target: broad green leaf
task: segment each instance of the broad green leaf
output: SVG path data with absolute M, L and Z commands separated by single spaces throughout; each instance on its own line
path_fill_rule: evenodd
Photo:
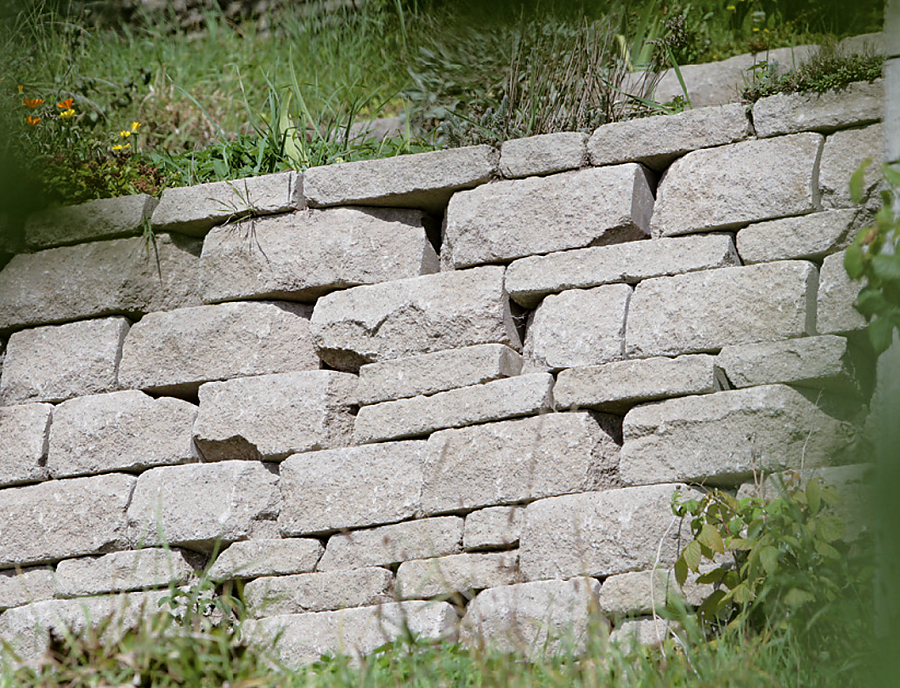
M 676 560 L 674 568 L 676 579 L 680 587 L 683 587 L 687 578 L 688 568 L 682 552 L 682 555 Z
M 862 163 L 852 175 L 849 183 L 851 199 L 857 204 L 861 203 L 863 199 L 863 185 L 867 167 L 872 163 L 872 158 L 870 157 L 865 159 Z
M 816 550 L 822 557 L 836 561 L 842 557 L 839 551 L 831 545 L 821 540 L 816 540 Z
M 861 247 L 854 243 L 846 249 L 844 260 L 844 266 L 847 273 L 851 279 L 858 280 L 862 278 L 864 273 L 864 268 L 863 253 Z
M 892 281 L 900 281 L 900 254 L 879 253 L 872 258 L 872 267 L 879 278 Z
M 685 547 L 682 554 L 686 564 L 690 570 L 696 573 L 698 571 L 701 560 L 701 548 L 700 543 L 696 540 L 694 540 Z
M 751 550 L 757 544 L 755 540 L 748 539 L 742 538 L 731 538 L 729 542 L 729 549 L 736 550 Z
M 697 540 L 701 544 L 714 552 L 722 554 L 725 550 L 723 541 L 721 535 L 713 525 L 706 523 L 703 526 Z
M 811 515 L 815 516 L 818 512 L 821 505 L 821 484 L 819 480 L 813 479 L 808 484 L 806 490 L 806 494 Z
M 779 557 L 779 552 L 774 546 L 766 546 L 761 549 L 759 554 L 760 560 L 764 569 L 768 575 L 772 575 L 777 572 L 779 565 L 778 559 Z
M 892 343 L 894 326 L 892 321 L 883 317 L 877 317 L 868 325 L 869 337 L 876 355 L 879 355 L 888 349 Z
M 727 594 L 736 602 L 742 605 L 746 605 L 754 599 L 754 595 L 747 582 L 744 581 Z
M 720 583 L 724 578 L 728 571 L 725 569 L 720 567 L 711 570 L 697 577 L 697 583 L 702 584 L 711 584 L 715 585 Z
M 793 587 L 784 597 L 784 601 L 788 606 L 796 608 L 815 600 L 814 596 L 808 592 Z
M 882 168 L 882 175 L 889 185 L 895 188 L 900 187 L 900 166 L 895 164 L 893 165 L 884 165 Z
M 837 516 L 829 515 L 831 516 L 824 516 L 818 520 L 818 524 L 816 529 L 816 533 L 820 539 L 827 543 L 830 543 L 843 538 L 845 531 L 843 520 Z
M 857 297 L 857 302 L 856 307 L 858 311 L 868 318 L 869 318 L 891 306 L 880 291 L 870 288 L 866 288 L 861 291 Z

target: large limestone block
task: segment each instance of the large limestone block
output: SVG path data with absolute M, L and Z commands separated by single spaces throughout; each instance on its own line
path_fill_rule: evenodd
M 663 642 L 671 637 L 679 637 L 680 626 L 676 622 L 657 616 L 650 618 L 628 619 L 619 624 L 610 634 L 609 639 L 610 644 L 617 646 L 623 652 L 638 651 L 643 647 L 659 647 Z
M 624 443 L 620 454 L 619 473 L 625 484 L 637 485 L 684 480 L 714 485 L 733 486 L 750 476 L 754 470 L 770 471 L 829 464 L 832 456 L 846 449 L 854 437 L 853 427 L 829 416 L 799 392 L 784 385 L 768 385 L 669 400 L 634 408 L 626 415 L 623 427 Z
M 466 550 L 509 548 L 518 544 L 524 520 L 524 507 L 518 506 L 484 508 L 466 515 L 465 523 L 463 545 Z
M 452 428 L 546 412 L 552 408 L 552 395 L 553 377 L 548 373 L 533 373 L 434 394 L 364 406 L 359 410 L 354 427 L 354 439 L 359 444 L 408 437 L 422 436 L 443 428 Z
M 732 267 L 646 280 L 636 287 L 629 306 L 626 333 L 626 353 L 633 358 L 715 351 L 729 344 L 775 340 L 815 334 L 816 312 L 815 306 L 818 272 L 814 264 L 803 261 L 780 261 L 741 267 Z
M 200 304 L 199 275 L 200 241 L 160 233 L 150 248 L 141 237 L 109 240 L 16 255 L 0 273 L 0 330 L 114 314 L 136 315 Z
M 233 543 L 218 555 L 208 574 L 211 580 L 220 581 L 233 579 L 254 578 L 261 576 L 276 576 L 312 572 L 324 551 L 324 546 L 317 540 L 312 539 L 290 538 L 288 539 L 258 539 Z
M 16 332 L 11 336 L 7 347 L 0 386 L 0 403 L 11 404 L 30 402 L 58 402 L 72 397 L 112 391 L 118 388 L 118 371 L 124 340 L 129 329 L 129 322 L 122 316 L 102 319 L 77 322 L 59 326 L 47 326 Z
M 214 225 L 237 220 L 251 215 L 255 216 L 288 211 L 304 207 L 302 192 L 302 175 L 294 171 L 284 172 L 236 180 L 165 189 L 152 216 L 153 230 L 171 231 L 198 236 L 202 236 Z
M 737 249 L 744 264 L 794 259 L 818 259 L 847 247 L 855 237 L 858 212 L 854 209 L 843 209 L 815 213 L 803 216 L 779 219 L 750 225 L 737 233 Z
M 480 384 L 517 375 L 521 372 L 523 363 L 521 355 L 508 346 L 499 344 L 484 344 L 360 366 L 359 374 L 358 400 L 361 405 L 431 394 L 457 388 Z
M 135 591 L 148 588 L 185 585 L 195 577 L 195 569 L 182 551 L 175 550 L 151 548 L 134 551 L 117 552 L 101 556 L 70 559 L 60 562 L 57 567 L 55 579 L 58 597 L 73 597 L 95 595 L 106 593 Z
M 283 535 L 291 536 L 328 532 L 346 528 L 398 521 L 413 517 L 420 509 L 426 444 L 419 440 L 303 453 L 291 456 L 281 464 L 281 490 L 283 503 L 278 523 Z
M 619 447 L 615 440 L 617 429 L 610 418 L 598 418 L 586 412 L 558 414 L 546 414 L 531 418 L 493 423 L 457 430 L 446 430 L 433 434 L 429 440 L 422 501 L 423 511 L 428 514 L 466 510 L 478 507 L 508 504 L 561 494 L 599 489 L 606 486 L 616 465 Z
M 592 165 L 607 165 L 632 161 L 640 162 L 656 170 L 663 169 L 674 159 L 691 151 L 738 142 L 750 137 L 751 129 L 745 106 L 737 103 L 723 106 L 693 109 L 677 114 L 641 118 L 603 125 L 594 132 L 587 145 Z
M 0 568 L 52 562 L 66 558 L 112 551 L 127 548 L 125 511 L 130 501 L 137 478 L 120 474 L 46 482 L 31 486 L 8 488 L 0 491 Z
M 844 267 L 844 251 L 826 257 L 822 263 L 817 294 L 817 329 L 820 334 L 847 333 L 866 328 L 867 323 L 865 318 L 854 306 L 863 283 L 851 280 Z
M 607 576 L 650 568 L 657 564 L 673 564 L 681 547 L 687 544 L 687 534 L 680 532 L 671 508 L 672 495 L 679 490 L 683 496 L 701 496 L 679 483 L 625 488 L 548 498 L 534 502 L 526 508 L 525 526 L 520 543 L 520 569 L 525 579 L 567 578 L 578 575 Z
M 351 445 L 354 417 L 352 413 L 356 400 L 357 376 L 333 371 L 316 370 L 256 376 L 203 384 L 199 389 L 200 410 L 193 428 L 194 443 L 205 461 L 240 459 L 279 461 L 294 453 Z
M 603 583 L 599 596 L 599 604 L 604 614 L 613 619 L 638 616 L 664 612 L 668 604 L 675 602 L 687 603 L 697 605 L 713 590 L 712 586 L 702 586 L 686 581 L 684 592 L 678 584 L 673 571 L 661 569 L 629 572 L 608 577 Z
M 243 595 L 249 612 L 253 618 L 269 617 L 285 614 L 298 614 L 306 612 L 316 612 L 374 605 L 393 601 L 393 575 L 388 569 L 373 567 L 344 571 L 308 573 L 286 576 L 260 578 L 246 584 Z
M 763 140 L 753 140 L 689 153 L 672 164 L 659 184 L 651 227 L 653 236 L 668 236 L 703 231 L 734 228 L 746 223 L 812 212 L 817 208 L 819 200 L 818 165 L 824 137 L 812 132 Z
M 863 179 L 863 194 L 880 207 L 880 199 L 873 198 L 881 180 L 880 162 L 882 158 L 884 139 L 884 127 L 879 123 L 864 128 L 839 131 L 831 135 L 826 139 L 821 159 L 819 181 L 823 206 L 833 208 L 852 207 L 856 205 L 850 197 L 849 184 L 853 174 L 868 157 L 875 162 L 870 164 Z
M 427 598 L 461 593 L 470 597 L 471 592 L 511 584 L 518 582 L 518 556 L 514 551 L 494 553 L 474 554 L 466 553 L 436 558 L 407 561 L 401 564 L 397 572 L 397 589 L 399 596 L 405 599 Z
M 319 361 L 313 350 L 309 329 L 309 306 L 282 302 L 245 302 L 193 307 L 169 312 L 148 314 L 133 326 L 124 344 L 119 371 L 120 386 L 162 393 L 190 394 L 194 392 L 205 382 L 255 375 L 319 369 Z
M 515 261 L 508 267 L 505 278 L 505 286 L 512 299 L 526 308 L 535 308 L 545 295 L 571 289 L 583 289 L 617 282 L 636 283 L 645 279 L 729 266 L 741 265 L 731 236 L 724 234 L 659 239 L 574 250 L 524 258 Z
M 325 654 L 349 656 L 358 660 L 389 642 L 408 637 L 409 633 L 424 640 L 444 640 L 452 642 L 456 635 L 457 616 L 451 605 L 445 602 L 409 601 L 333 611 L 275 616 L 245 623 L 245 630 L 251 644 L 267 650 L 271 648 L 282 665 L 294 668 L 317 661 Z
M 424 276 L 375 285 L 360 286 L 326 295 L 317 301 L 310 322 L 310 328 L 317 352 L 328 365 L 343 370 L 356 370 L 363 364 L 487 343 L 501 343 L 518 349 L 521 343 L 510 312 L 509 301 L 503 286 L 503 267 L 485 267 L 477 269 Z
M 146 546 L 166 543 L 209 552 L 219 543 L 229 543 L 251 537 L 264 521 L 271 521 L 277 516 L 279 507 L 278 477 L 263 464 L 249 461 L 228 461 L 211 464 L 194 464 L 149 469 L 140 475 L 128 511 L 129 538 L 133 546 Z
M 501 145 L 500 164 L 500 173 L 507 178 L 520 178 L 529 176 L 550 174 L 583 167 L 588 161 L 586 146 L 588 138 L 586 134 L 575 132 L 559 132 L 506 141 Z
M 365 161 L 350 162 L 310 168 L 304 174 L 304 193 L 310 206 L 321 207 L 340 205 L 362 205 L 419 208 L 434 212 L 442 210 L 453 192 L 483 184 L 495 176 L 499 157 L 496 150 L 486 145 L 475 146 Z
M 614 413 L 623 413 L 638 403 L 673 397 L 714 392 L 720 389 L 715 370 L 715 357 L 703 354 L 692 354 L 674 358 L 658 357 L 609 363 L 604 365 L 573 368 L 560 372 L 553 390 L 557 408 L 589 408 Z
M 0 487 L 45 480 L 49 477 L 47 466 L 47 447 L 53 406 L 49 404 L 25 404 L 10 406 L 0 406 L 0 435 L 3 439 L 3 447 L 0 451 Z
M 191 428 L 197 415 L 197 407 L 183 400 L 164 397 L 155 399 L 135 389 L 98 395 L 85 396 L 69 400 L 55 407 L 49 441 L 48 469 L 54 478 L 103 473 L 117 470 L 128 471 L 141 470 L 154 466 L 179 464 L 195 461 L 197 457 L 192 445 Z
M 547 296 L 530 317 L 523 352 L 528 368 L 540 370 L 555 371 L 565 368 L 606 363 L 624 358 L 626 316 L 633 289 L 628 285 L 616 284 L 602 286 L 587 290 L 575 289 Z
M 20 606 L 53 598 L 55 593 L 54 578 L 54 572 L 47 568 L 33 568 L 23 569 L 19 568 L 0 571 L 0 612 L 6 609 Z
M 444 556 L 459 553 L 463 535 L 464 519 L 454 516 L 447 516 L 417 520 L 365 530 L 336 534 L 330 537 L 324 554 L 317 567 L 320 572 L 341 569 L 354 569 L 376 566 L 388 566 L 409 560 Z
M 26 241 L 29 247 L 37 249 L 96 240 L 117 238 L 141 233 L 145 222 L 150 216 L 159 201 L 145 193 L 121 197 L 95 200 L 78 205 L 45 210 L 28 216 L 25 225 Z
M 492 588 L 481 592 L 469 605 L 460 626 L 462 642 L 469 646 L 489 648 L 495 651 L 519 653 L 534 661 L 557 654 L 566 656 L 581 654 L 608 631 L 609 624 L 599 611 L 597 603 L 600 583 L 590 578 L 576 578 L 568 581 L 539 581 Z
M 426 235 L 421 210 L 336 208 L 322 211 L 313 210 L 297 212 L 264 219 L 254 219 L 213 229 L 205 239 L 201 261 L 201 280 L 204 302 L 213 302 L 250 298 L 269 298 L 310 301 L 334 289 L 383 282 L 437 272 L 440 263 Z
M 607 168 L 588 169 L 545 177 L 534 177 L 485 185 L 453 196 L 447 210 L 441 261 L 458 268 L 484 263 L 503 262 L 529 255 L 576 248 L 617 243 L 643 238 L 648 233 L 654 202 L 647 171 L 639 165 L 631 163 Z

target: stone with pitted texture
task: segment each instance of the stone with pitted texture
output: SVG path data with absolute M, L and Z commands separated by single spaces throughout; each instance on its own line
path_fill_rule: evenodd
M 284 539 L 257 539 L 233 543 L 220 553 L 209 570 L 209 578 L 215 581 L 295 574 L 313 571 L 324 550 L 322 543 L 313 539 L 288 538 Z
M 582 167 L 588 162 L 586 146 L 588 137 L 585 133 L 571 132 L 559 132 L 506 141 L 501 145 L 500 172 L 505 178 L 517 178 L 554 173 Z
M 844 251 L 825 257 L 821 268 L 817 296 L 817 329 L 820 334 L 832 334 L 847 333 L 866 328 L 867 323 L 865 317 L 853 306 L 864 283 L 851 280 L 844 267 Z
M 737 233 L 737 249 L 744 264 L 803 258 L 808 259 L 818 259 L 847 247 L 854 240 L 859 212 L 855 209 L 840 209 L 752 224 Z
M 524 519 L 524 507 L 518 506 L 491 507 L 472 512 L 466 516 L 463 545 L 466 550 L 474 550 L 507 548 L 518 544 Z
M 518 583 L 518 555 L 514 552 L 499 552 L 474 554 L 466 553 L 422 560 L 411 560 L 401 563 L 397 573 L 397 594 L 404 599 L 421 599 L 442 596 L 450 596 L 456 592 L 467 596 L 473 591 Z
M 831 208 L 855 207 L 856 203 L 851 198 L 849 189 L 851 177 L 867 158 L 876 161 L 881 160 L 884 137 L 884 127 L 879 123 L 864 128 L 839 131 L 827 137 L 822 154 L 819 179 L 823 206 Z M 875 193 L 881 181 L 881 166 L 877 163 L 869 165 L 863 177 L 862 190 L 864 198 L 874 203 L 876 207 L 880 207 L 880 200 Z
M 135 591 L 148 588 L 185 585 L 194 579 L 196 572 L 185 553 L 176 549 L 149 548 L 144 550 L 116 552 L 97 557 L 86 557 L 66 560 L 59 563 L 56 570 L 56 588 L 58 597 L 76 597 L 116 592 Z
M 54 582 L 54 572 L 47 568 L 30 568 L 24 569 L 19 568 L 15 569 L 0 570 L 0 612 L 6 609 L 20 606 L 53 598 L 55 593 Z
M 613 619 L 645 615 L 663 612 L 671 601 L 678 600 L 697 607 L 714 589 L 710 584 L 698 584 L 691 580 L 694 576 L 689 576 L 683 588 L 678 585 L 673 570 L 662 569 L 629 572 L 611 576 L 604 580 L 599 597 L 600 606 L 605 615 Z M 700 572 L 705 572 L 707 565 L 703 565 Z
M 46 480 L 49 476 L 47 465 L 47 447 L 53 406 L 49 404 L 22 404 L 24 405 L 0 406 L 0 435 L 4 443 L 3 449 L 0 453 L 0 487 Z
M 141 233 L 145 222 L 150 216 L 158 201 L 145 193 L 127 196 L 94 200 L 78 205 L 43 210 L 28 217 L 25 224 L 26 241 L 29 247 L 38 249 L 97 240 L 117 238 Z

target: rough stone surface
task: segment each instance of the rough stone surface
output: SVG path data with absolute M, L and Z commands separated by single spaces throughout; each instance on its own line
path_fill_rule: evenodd
M 279 523 L 283 535 L 290 536 L 329 532 L 346 528 L 398 521 L 414 516 L 420 510 L 426 443 L 419 441 L 408 441 L 296 454 L 281 463 L 281 490 L 283 501 Z
M 356 402 L 357 376 L 333 371 L 316 370 L 248 377 L 222 382 L 212 382 L 202 385 L 199 391 L 200 409 L 193 431 L 195 445 L 205 461 L 244 459 L 279 461 L 294 453 L 345 446 L 351 443 L 353 423 L 352 407 Z
M 617 284 L 601 286 L 586 290 L 575 289 L 547 296 L 530 317 L 523 352 L 526 362 L 526 369 L 554 371 L 572 367 L 606 363 L 624 358 L 626 313 L 633 289 L 628 285 Z
M 195 575 L 195 569 L 180 550 L 145 549 L 136 551 L 117 552 L 97 557 L 70 559 L 60 562 L 56 571 L 56 587 L 58 597 L 74 597 L 116 592 L 125 592 L 157 587 L 176 586 L 189 583 Z
M 358 400 L 361 405 L 425 395 L 488 382 L 517 375 L 521 372 L 523 362 L 519 353 L 505 345 L 497 344 L 483 344 L 474 346 L 361 366 L 359 372 Z
M 485 267 L 478 269 L 424 276 L 375 285 L 360 286 L 326 295 L 317 301 L 310 323 L 311 332 L 319 356 L 332 367 L 344 370 L 356 370 L 363 364 L 486 343 L 499 343 L 519 348 L 520 342 L 510 311 L 508 298 L 503 288 L 503 267 Z
M 125 318 L 114 317 L 103 319 L 77 322 L 59 326 L 47 326 L 16 332 L 11 336 L 7 347 L 0 386 L 0 404 L 14 404 L 33 402 L 58 402 L 72 397 L 111 391 L 118 388 L 117 376 L 123 343 L 130 326 Z
M 659 184 L 651 226 L 654 237 L 739 227 L 743 224 L 785 216 L 809 213 L 816 209 L 819 201 L 819 190 L 816 185 L 819 156 L 822 149 L 823 137 L 812 132 L 764 140 L 751 140 L 717 148 L 692 152 L 672 164 Z
M 716 485 L 733 486 L 750 476 L 753 470 L 769 471 L 829 464 L 831 457 L 847 447 L 854 435 L 852 427 L 827 415 L 799 392 L 784 385 L 767 385 L 700 396 L 680 398 L 634 408 L 626 415 L 623 427 L 624 443 L 620 455 L 619 474 L 626 484 L 646 484 L 681 480 Z
M 54 479 L 102 473 L 118 470 L 128 471 L 141 470 L 154 466 L 187 463 L 197 459 L 191 440 L 191 427 L 197 414 L 196 406 L 180 399 L 166 398 L 154 399 L 139 391 L 130 390 L 98 395 L 83 396 L 66 401 L 54 409 L 49 441 L 48 468 Z
M 155 231 L 171 231 L 200 236 L 204 235 L 214 225 L 239 219 L 251 215 L 260 215 L 283 212 L 303 207 L 300 173 L 286 172 L 229 181 L 215 182 L 188 187 L 182 187 L 165 189 L 152 216 L 152 225 Z
M 558 409 L 589 408 L 614 413 L 623 413 L 638 403 L 673 397 L 714 392 L 720 389 L 715 372 L 715 357 L 703 353 L 672 358 L 658 357 L 628 361 L 619 361 L 602 365 L 568 369 L 560 372 L 554 390 L 554 398 Z
M 522 526 L 524 522 L 524 507 L 514 506 L 507 507 L 492 507 L 479 510 L 466 515 L 463 545 L 466 550 L 473 550 L 507 548 L 518 544 Z
M 503 262 L 529 255 L 641 239 L 649 232 L 650 217 L 653 212 L 653 196 L 646 170 L 638 164 L 630 163 L 613 167 L 582 170 L 550 176 L 498 182 L 453 195 L 447 210 L 441 258 L 442 263 L 459 268 L 485 263 Z
M 307 169 L 304 178 L 304 193 L 310 205 L 316 207 L 343 205 L 364 205 L 420 208 L 431 211 L 438 211 L 444 208 L 453 192 L 487 182 L 497 173 L 498 151 L 487 145 L 475 146 L 373 160 L 335 164 Z
M 777 94 L 760 99 L 753 107 L 753 122 L 756 133 L 759 138 L 809 131 L 829 132 L 837 129 L 875 122 L 882 118 L 884 103 L 884 83 L 881 78 L 873 82 L 857 82 L 839 90 L 831 90 L 824 93 L 796 94 Z
M 196 305 L 200 303 L 199 279 L 200 241 L 161 233 L 155 237 L 155 247 L 149 249 L 141 237 L 109 240 L 16 255 L 0 272 L 0 330 L 114 314 L 138 315 L 143 313 Z
M 664 169 L 675 158 L 695 150 L 738 142 L 749 137 L 751 129 L 745 106 L 737 103 L 716 107 L 691 109 L 678 114 L 641 118 L 607 124 L 597 129 L 587 143 L 592 165 L 606 165 L 633 161 L 642 163 L 656 170 Z
M 814 334 L 816 319 L 815 303 L 818 273 L 814 264 L 802 261 L 780 261 L 742 267 L 731 267 L 646 280 L 637 286 L 630 302 L 626 330 L 626 352 L 630 358 L 712 351 L 730 344 L 781 339 Z
M 25 224 L 26 241 L 29 247 L 38 249 L 61 245 L 115 238 L 142 233 L 144 221 L 149 218 L 158 201 L 145 193 L 127 196 L 89 201 L 83 204 L 45 210 L 29 216 Z
M 354 569 L 375 566 L 387 566 L 409 560 L 443 556 L 460 553 L 463 531 L 464 519 L 453 516 L 446 516 L 419 520 L 376 528 L 333 535 L 329 540 L 324 554 L 317 567 L 319 571 L 342 569 Z
M 27 404 L 0 407 L 0 435 L 3 439 L 3 448 L 0 452 L 0 487 L 45 480 L 49 477 L 47 466 L 48 438 L 53 408 L 51 404 Z
M 857 206 L 850 197 L 849 188 L 850 179 L 866 158 L 878 161 L 882 160 L 884 132 L 882 124 L 876 124 L 864 128 L 840 131 L 827 137 L 822 154 L 819 182 L 823 205 L 830 208 L 853 207 Z M 880 164 L 876 163 L 869 165 L 864 177 L 863 186 L 863 195 L 872 198 L 881 180 Z M 873 202 L 880 207 L 880 201 L 873 198 Z
M 437 558 L 407 561 L 402 563 L 398 569 L 396 586 L 399 595 L 404 599 L 427 598 L 450 595 L 458 592 L 470 597 L 471 592 L 518 582 L 518 556 L 514 551 L 494 553 L 474 554 L 466 553 Z
M 324 551 L 324 546 L 316 539 L 290 539 L 258 539 L 233 543 L 219 555 L 209 570 L 209 577 L 215 581 L 306 573 L 314 570 Z
M 438 258 L 426 236 L 421 210 L 336 208 L 334 209 L 301 211 L 270 218 L 254 219 L 213 229 L 205 239 L 201 260 L 203 300 L 213 302 L 249 298 L 268 298 L 309 301 L 338 288 L 383 282 L 437 272 L 439 268 Z
M 672 570 L 658 569 L 618 574 L 607 578 L 600 589 L 599 602 L 603 613 L 614 619 L 652 614 L 666 609 L 667 602 L 677 600 L 697 607 L 714 588 L 710 585 L 699 585 L 691 581 L 693 574 L 689 575 L 684 589 L 680 588 Z
M 794 259 L 818 259 L 845 248 L 854 240 L 858 213 L 854 208 L 815 213 L 803 216 L 779 219 L 751 225 L 739 231 L 737 235 L 737 250 L 744 264 Z
M 31 486 L 8 488 L 0 492 L 0 569 L 21 565 L 42 564 L 77 556 L 95 554 L 127 548 L 125 511 L 137 478 L 120 474 L 46 482 Z
M 150 469 L 139 476 L 128 511 L 129 538 L 134 547 L 165 543 L 210 552 L 217 541 L 224 544 L 249 538 L 261 521 L 275 519 L 279 508 L 278 477 L 263 464 L 249 461 L 229 461 L 211 464 L 195 464 Z
M 121 386 L 163 393 L 193 393 L 205 382 L 245 376 L 318 369 L 319 361 L 313 350 L 309 330 L 310 306 L 280 302 L 245 302 L 193 307 L 164 313 L 150 313 L 133 326 L 124 344 L 119 372 Z
M 855 309 L 854 304 L 863 284 L 850 279 L 844 267 L 844 253 L 840 252 L 826 257 L 823 262 L 820 273 L 817 296 L 817 330 L 821 334 L 848 333 L 865 328 L 867 324 L 864 316 Z
M 50 599 L 54 597 L 54 574 L 52 570 L 39 568 L 13 570 L 12 569 L 0 571 L 0 611 L 10 608 Z
M 447 430 L 436 433 L 429 438 L 422 502 L 423 511 L 429 514 L 508 504 L 550 496 L 607 487 L 616 465 L 619 447 L 614 438 L 618 429 L 610 418 L 597 418 L 586 412 L 561 414 L 546 414 L 531 418 L 493 423 L 457 430 Z
M 244 589 L 245 600 L 249 612 L 254 618 L 269 617 L 285 614 L 295 614 L 333 610 L 379 604 L 393 601 L 393 575 L 389 570 L 375 567 L 344 571 L 309 573 L 286 576 L 261 578 L 247 584 Z
M 574 132 L 562 132 L 535 136 L 507 141 L 501 145 L 500 172 L 505 178 L 517 178 L 555 173 L 585 166 L 588 160 L 586 144 L 588 138 L 586 134 Z
M 650 568 L 657 564 L 672 565 L 680 548 L 687 544 L 688 533 L 680 533 L 671 509 L 671 497 L 676 490 L 684 496 L 700 496 L 695 491 L 678 484 L 664 484 L 554 497 L 532 503 L 526 509 L 525 526 L 520 543 L 520 569 L 525 579 L 567 578 L 578 575 L 607 576 Z
M 505 278 L 505 286 L 512 299 L 526 308 L 535 308 L 545 295 L 570 289 L 581 289 L 617 282 L 636 283 L 649 278 L 736 265 L 740 264 L 731 236 L 724 234 L 661 239 L 574 250 L 524 258 L 515 261 L 508 267 Z
M 673 622 L 660 617 L 625 620 L 610 633 L 610 643 L 618 645 L 625 653 L 635 646 L 654 647 L 661 645 L 665 640 L 677 632 L 678 628 Z

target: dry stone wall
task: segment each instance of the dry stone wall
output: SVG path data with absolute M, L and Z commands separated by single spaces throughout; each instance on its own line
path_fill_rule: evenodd
M 702 589 L 677 591 L 667 575 L 683 537 L 670 512 L 670 498 L 714 485 L 736 490 L 757 471 L 816 470 L 845 482 L 858 473 L 830 466 L 847 462 L 871 384 L 871 362 L 840 254 L 872 208 L 854 208 L 845 192 L 853 169 L 866 157 L 880 158 L 880 82 L 820 96 L 773 96 L 748 109 L 734 104 L 604 126 L 591 135 L 557 134 L 507 142 L 500 150 L 479 146 L 165 191 L 160 200 L 138 197 L 105 200 L 35 216 L 25 228 L 32 252 L 16 255 L 0 273 L 0 335 L 4 351 L 0 386 L 0 634 L 27 660 L 39 656 L 50 629 L 111 613 L 130 618 L 169 586 L 189 585 L 207 563 L 215 581 L 241 580 L 249 614 L 248 637 L 262 644 L 278 636 L 277 652 L 288 665 L 306 662 L 325 652 L 365 653 L 397 635 L 405 622 L 416 634 L 532 651 L 584 646 L 585 634 L 609 627 L 617 637 L 656 637 L 644 618 L 672 594 L 697 604 Z M 155 249 L 138 237 L 147 218 L 155 232 Z

